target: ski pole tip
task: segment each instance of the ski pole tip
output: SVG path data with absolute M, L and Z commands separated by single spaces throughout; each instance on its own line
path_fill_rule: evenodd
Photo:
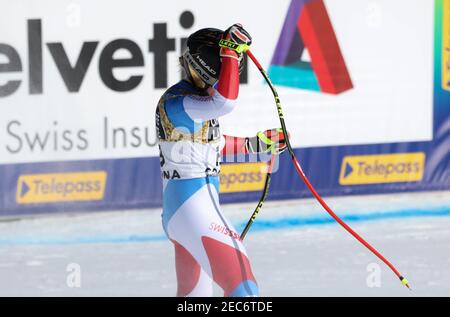
M 400 278 L 401 283 L 407 287 L 410 291 L 412 291 L 411 286 L 410 288 L 409 281 L 404 277 L 402 276 L 398 277 Z

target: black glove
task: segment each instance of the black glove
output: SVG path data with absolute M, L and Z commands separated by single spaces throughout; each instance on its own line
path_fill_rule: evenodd
M 252 42 L 252 39 L 249 33 L 243 28 L 241 24 L 236 23 L 229 27 L 223 34 L 222 39 L 235 43 L 239 45 L 245 45 L 250 46 Z M 242 54 L 235 51 L 231 49 L 222 47 L 220 51 L 220 57 L 229 57 L 237 59 L 240 61 L 242 58 Z
M 222 38 L 228 40 L 232 41 L 238 44 L 246 44 L 246 45 L 250 46 L 252 42 L 252 38 L 249 33 L 245 30 L 241 24 L 237 23 L 229 27 L 224 33 Z
M 281 128 L 276 128 L 260 132 L 258 132 L 256 136 L 252 137 L 246 139 L 245 145 L 248 153 L 264 153 L 279 154 L 286 150 L 287 146 L 285 136 Z

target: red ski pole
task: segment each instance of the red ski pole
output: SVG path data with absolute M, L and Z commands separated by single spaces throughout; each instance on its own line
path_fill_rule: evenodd
M 332 218 L 336 221 L 348 232 L 382 261 L 395 273 L 402 283 L 404 285 L 411 290 L 408 280 L 400 274 L 400 273 L 391 262 L 390 262 L 347 224 L 335 214 L 318 193 L 308 179 L 295 155 L 292 147 L 288 138 L 286 138 L 286 144 L 297 172 L 310 191 L 313 195 Z M 274 96 L 281 125 L 284 135 L 288 135 L 286 126 L 282 110 L 280 99 L 276 90 L 266 72 L 250 50 L 247 48 L 245 51 L 263 76 L 271 89 Z

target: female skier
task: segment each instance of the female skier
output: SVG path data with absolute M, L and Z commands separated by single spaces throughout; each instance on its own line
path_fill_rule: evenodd
M 250 45 L 252 40 L 248 32 L 239 24 L 234 24 L 224 32 L 213 28 L 202 29 L 192 34 L 187 41 L 187 48 L 179 59 L 184 72 L 184 79 L 168 89 L 160 99 L 156 112 L 156 124 L 159 143 L 161 172 L 163 180 L 163 210 L 162 217 L 163 227 L 168 237 L 174 244 L 178 287 L 177 296 L 212 296 L 213 279 L 224 291 L 225 296 L 258 296 L 258 287 L 250 266 L 245 249 L 237 232 L 221 211 L 218 197 L 221 148 L 224 155 L 266 152 L 278 153 L 285 149 L 284 135 L 278 128 L 258 133 L 257 136 L 245 138 L 221 136 L 217 118 L 231 112 L 235 106 L 239 88 L 239 76 L 242 65 L 242 56 L 231 49 L 220 48 L 218 44 L 222 38 L 240 44 Z

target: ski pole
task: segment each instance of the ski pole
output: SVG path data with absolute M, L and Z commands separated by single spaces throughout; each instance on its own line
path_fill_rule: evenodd
M 262 207 L 267 195 L 269 189 L 272 171 L 275 164 L 276 157 L 275 153 L 274 155 L 273 153 L 270 161 L 268 165 L 268 168 L 265 182 L 263 191 L 260 199 L 255 209 L 247 223 L 240 236 L 241 241 L 244 239 L 251 226 L 255 220 Z
M 400 272 L 381 254 L 356 232 L 334 213 L 318 193 L 312 185 L 303 170 L 299 162 L 296 157 L 288 137 L 286 139 L 286 144 L 296 170 L 299 175 L 310 191 L 313 195 L 332 218 L 336 221 L 348 232 L 382 261 L 387 265 L 407 288 L 411 290 L 408 280 L 400 274 Z M 225 40 L 221 40 L 219 45 L 223 47 L 227 47 L 235 50 L 240 53 L 246 52 L 265 79 L 271 90 L 275 99 L 278 115 L 284 135 L 288 135 L 280 100 L 277 92 L 266 72 L 251 51 L 247 45 L 241 45 Z M 256 215 L 260 208 L 255 209 Z M 266 196 L 264 192 L 262 196 Z
M 334 220 L 338 222 L 341 226 L 389 267 L 395 274 L 400 279 L 401 283 L 411 290 L 408 280 L 400 274 L 400 272 L 381 254 L 347 224 L 335 214 L 318 193 L 313 186 L 307 177 L 295 155 L 292 147 L 288 138 L 286 138 L 286 144 L 296 170 L 299 175 L 313 195 Z M 284 134 L 287 135 L 287 131 L 282 110 L 280 99 L 276 90 L 266 72 L 251 51 L 247 49 L 246 52 L 247 54 L 264 77 L 267 83 L 271 89 L 275 99 L 278 114 L 283 131 Z

